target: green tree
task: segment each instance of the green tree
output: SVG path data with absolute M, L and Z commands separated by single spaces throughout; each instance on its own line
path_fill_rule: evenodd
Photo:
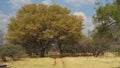
M 116 0 L 112 3 L 108 1 L 107 2 L 105 5 L 100 4 L 102 3 L 97 3 L 98 7 L 96 9 L 96 13 L 93 18 L 94 18 L 95 30 L 92 32 L 92 36 L 94 43 L 95 52 L 98 52 L 97 55 L 108 50 L 111 44 L 113 44 L 113 43 L 118 41 L 120 38 L 120 12 L 119 14 L 120 9 L 119 0 Z
M 38 56 L 44 57 L 44 55 L 48 48 L 53 44 L 59 45 L 58 46 L 61 55 L 62 53 L 62 45 L 66 43 L 69 43 L 71 39 L 74 41 L 76 41 L 80 39 L 82 32 L 81 34 L 82 26 L 82 17 L 77 18 L 79 17 L 70 14 L 70 10 L 67 8 L 62 7 L 58 5 L 51 5 L 49 6 L 41 4 L 37 5 L 38 4 L 29 4 L 24 6 L 18 11 L 16 16 L 11 18 L 11 21 L 9 25 L 8 23 L 8 31 L 6 37 L 7 41 L 14 44 L 21 44 L 24 48 L 25 46 L 26 52 L 30 55 L 40 55 Z
M 98 33 L 100 37 L 100 35 L 103 36 L 105 35 L 112 38 L 113 39 L 118 39 L 120 36 L 120 30 L 119 32 L 120 26 L 120 12 L 119 14 L 120 9 L 119 0 L 115 0 L 113 3 L 107 2 L 105 6 L 100 4 L 99 4 L 97 9 L 96 10 L 96 14 L 94 16 L 94 23 L 96 27 L 96 30 L 95 30 L 98 36 Z
M 3 61 L 7 61 L 6 57 L 9 57 L 13 59 L 13 60 L 17 60 L 18 59 L 24 55 L 25 55 L 25 53 L 24 49 L 20 46 L 18 45 L 9 44 L 5 45 L 1 45 L 0 50 L 0 57 Z

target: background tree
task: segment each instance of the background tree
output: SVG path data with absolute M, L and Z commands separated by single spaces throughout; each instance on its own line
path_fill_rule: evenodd
M 5 34 L 0 28 L 0 44 L 3 44 L 4 40 L 4 36 Z
M 109 1 L 104 5 L 103 5 L 99 3 L 97 3 L 98 7 L 97 9 L 96 7 L 96 13 L 93 18 L 94 18 L 94 22 L 95 26 L 96 26 L 94 31 L 92 33 L 92 37 L 95 42 L 96 40 L 95 44 L 95 47 L 98 47 L 95 49 L 99 50 L 97 49 L 103 50 L 105 51 L 109 49 L 109 47 L 111 47 L 110 45 L 114 43 L 115 46 L 115 42 L 117 42 L 120 38 L 120 15 L 119 10 L 120 12 L 120 6 L 118 0 L 116 0 L 112 3 L 109 2 Z M 100 52 L 102 52 L 101 50 Z M 99 45 L 101 46 L 98 46 Z
M 78 45 L 76 47 L 79 54 L 80 52 L 82 56 L 88 56 L 92 55 L 92 49 L 93 43 L 92 39 L 84 35 L 83 36 L 81 40 L 80 40 Z
M 120 11 L 119 7 L 120 9 L 119 1 L 117 0 L 115 0 L 113 3 L 107 2 L 105 6 L 100 4 L 99 6 L 98 4 L 98 8 L 96 10 L 96 14 L 94 16 L 94 23 L 96 27 L 97 30 L 96 30 L 98 34 L 102 35 L 106 34 L 110 34 L 108 35 L 112 38 L 116 38 L 117 40 L 120 36 L 120 29 L 119 31 L 120 27 L 120 16 L 119 18 L 120 14 L 119 11 Z
M 82 23 L 82 17 L 79 18 L 70 14 L 70 10 L 67 8 L 60 7 L 59 5 L 51 5 L 49 6 L 41 4 L 37 5 L 38 4 L 30 4 L 22 7 L 17 13 L 16 17 L 12 17 L 11 20 L 10 24 L 8 24 L 8 31 L 6 37 L 7 41 L 14 44 L 19 44 L 23 46 L 26 50 L 26 51 L 30 56 L 33 55 L 38 55 L 42 57 L 44 57 L 45 52 L 48 51 L 48 48 L 51 47 L 52 44 L 55 44 L 59 49 L 60 54 L 62 54 L 62 45 L 67 44 L 71 41 L 70 40 L 74 41 L 78 41 L 81 37 Z

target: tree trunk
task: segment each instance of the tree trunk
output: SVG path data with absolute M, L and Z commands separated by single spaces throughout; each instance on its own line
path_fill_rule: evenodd
M 45 57 L 45 50 L 43 48 L 40 53 L 40 57 Z
M 40 54 L 40 57 L 45 57 L 45 46 L 42 46 Z
M 58 45 L 58 46 L 60 54 L 60 57 L 64 56 L 62 55 L 63 51 L 62 53 L 62 46 L 60 42 Z

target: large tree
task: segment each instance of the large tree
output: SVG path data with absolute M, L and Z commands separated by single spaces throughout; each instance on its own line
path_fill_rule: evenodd
M 62 53 L 62 45 L 64 44 L 68 44 L 71 40 L 74 41 L 78 41 L 80 39 L 82 32 L 81 34 L 82 26 L 82 17 L 77 17 L 73 15 L 71 15 L 70 10 L 67 8 L 62 7 L 58 5 L 51 5 L 49 6 L 41 4 L 29 4 L 24 6 L 17 12 L 16 16 L 11 18 L 10 23 L 9 25 L 8 23 L 8 31 L 6 37 L 7 41 L 14 44 L 21 44 L 24 48 L 25 46 L 26 52 L 30 55 L 34 55 L 32 54 L 39 55 L 42 57 L 44 57 L 45 51 L 53 44 L 57 45 L 59 49 L 61 55 Z
M 96 8 L 96 14 L 94 15 L 94 19 L 95 29 L 92 33 L 93 40 L 95 41 L 94 45 L 96 46 L 94 47 L 97 47 L 98 54 L 101 54 L 98 52 L 103 52 L 109 49 L 110 45 L 111 45 L 116 42 L 120 39 L 120 15 L 119 10 L 120 12 L 120 7 L 119 0 L 116 0 L 112 2 L 112 3 L 108 1 L 107 2 L 105 5 L 103 5 L 100 3 L 95 3 L 99 6 Z
M 98 32 L 95 34 L 99 34 L 99 37 L 101 35 L 102 36 L 106 35 L 104 36 L 107 37 L 105 36 L 110 37 L 113 39 L 116 39 L 114 38 L 119 39 L 120 37 L 120 15 L 119 10 L 120 12 L 120 7 L 119 0 L 115 0 L 115 1 L 112 2 L 114 3 L 107 2 L 106 5 L 103 5 L 99 3 L 97 3 L 98 7 L 96 10 L 96 14 L 94 16 L 94 23 L 96 27 L 96 30 L 94 31 Z

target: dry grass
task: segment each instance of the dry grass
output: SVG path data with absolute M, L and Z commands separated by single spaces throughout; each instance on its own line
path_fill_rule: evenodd
M 13 68 L 120 68 L 120 57 L 101 57 L 97 58 L 93 57 L 68 57 L 64 58 L 61 58 L 63 59 L 57 58 L 55 63 L 54 59 L 50 58 L 27 58 L 23 59 L 20 61 L 13 62 L 7 63 L 9 65 Z

